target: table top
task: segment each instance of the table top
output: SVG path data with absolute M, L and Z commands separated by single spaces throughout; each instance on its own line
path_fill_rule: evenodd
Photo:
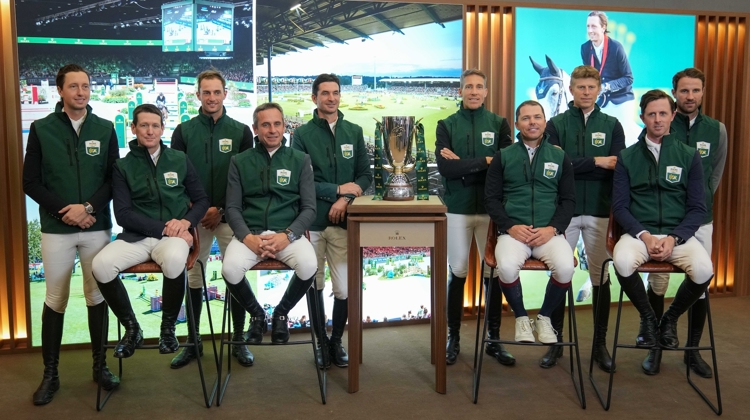
M 428 200 L 419 200 L 399 201 L 373 200 L 373 196 L 363 196 L 355 198 L 348 207 L 347 213 L 351 215 L 362 214 L 383 214 L 387 213 L 412 214 L 443 213 L 447 213 L 447 207 L 439 196 L 434 195 L 430 195 Z

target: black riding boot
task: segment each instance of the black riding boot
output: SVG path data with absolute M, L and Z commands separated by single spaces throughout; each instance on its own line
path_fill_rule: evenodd
M 93 365 L 93 380 L 98 383 L 101 379 L 102 388 L 109 391 L 120 385 L 120 378 L 110 372 L 106 363 L 106 351 L 103 351 L 102 346 L 106 340 L 106 334 L 103 330 L 104 326 L 108 325 L 108 307 L 105 301 L 99 304 L 87 307 L 88 317 L 88 324 L 92 349 Z
M 272 317 L 272 344 L 283 344 L 289 341 L 289 337 L 288 321 L 287 317 L 288 313 L 305 295 L 315 279 L 315 275 L 305 280 L 300 280 L 295 273 L 292 278 L 281 300 L 274 310 Z
M 168 278 L 164 276 L 163 283 L 162 318 L 160 330 L 159 347 L 159 352 L 162 354 L 173 353 L 177 351 L 180 346 L 175 334 L 175 329 L 176 323 L 185 293 L 185 273 L 175 278 Z M 195 321 L 199 322 L 199 319 Z
M 450 365 L 454 364 L 460 351 L 460 330 L 463 311 L 464 286 L 466 281 L 466 277 L 458 277 L 449 271 L 449 276 L 447 298 L 447 312 L 448 338 L 446 350 L 446 363 Z
M 332 317 L 332 331 L 329 344 L 330 358 L 332 359 L 332 363 L 338 367 L 348 367 L 348 355 L 342 344 L 342 337 L 346 325 L 348 314 L 348 299 L 338 299 L 334 298 L 333 312 Z
M 191 318 L 189 310 L 186 310 L 188 333 L 186 343 L 193 343 L 191 332 L 193 323 L 195 325 L 197 344 L 197 353 L 201 358 L 203 354 L 203 348 L 202 341 L 199 330 L 202 310 L 203 296 L 203 288 L 189 288 L 186 298 L 191 300 L 195 316 L 196 322 Z M 170 366 L 173 369 L 178 369 L 188 365 L 190 361 L 196 358 L 196 347 L 190 346 L 183 347 L 179 354 L 172 359 Z
M 251 315 L 249 328 L 245 338 L 245 342 L 253 344 L 260 344 L 263 338 L 263 334 L 267 331 L 267 324 L 265 320 L 265 311 L 258 302 L 246 278 L 243 278 L 239 283 L 233 284 L 225 280 L 225 283 L 233 298 L 232 305 L 238 304 Z
M 44 304 L 42 316 L 42 354 L 44 366 L 43 380 L 33 395 L 33 405 L 45 405 L 52 401 L 55 392 L 59 389 L 60 385 L 58 373 L 59 355 L 63 331 L 64 313 L 57 313 Z
M 690 314 L 690 327 L 687 345 L 691 347 L 697 347 L 699 346 L 706 319 L 707 311 L 706 299 L 698 299 L 693 305 Z M 704 378 L 712 378 L 712 369 L 702 358 L 698 350 L 687 350 L 684 355 L 684 362 L 698 375 Z
M 559 305 L 554 308 L 550 316 L 550 319 L 552 326 L 557 333 L 557 341 L 562 343 L 563 339 L 564 318 L 565 312 L 565 299 Z M 557 364 L 557 360 L 562 357 L 564 348 L 561 346 L 549 346 L 545 354 L 539 361 L 539 366 L 546 369 L 553 367 Z M 548 293 L 551 287 L 555 287 L 552 282 L 548 282 L 546 293 Z
M 233 324 L 233 334 L 232 341 L 245 341 L 244 324 L 245 326 L 245 310 L 234 297 L 232 297 L 231 308 L 231 316 Z M 254 354 L 244 345 L 232 345 L 232 354 L 237 360 L 240 365 L 244 367 L 251 367 L 254 363 Z
M 664 348 L 674 348 L 678 346 L 679 342 L 677 334 L 677 322 L 680 316 L 694 304 L 706 290 L 710 283 L 710 279 L 702 284 L 696 284 L 686 276 L 679 288 L 671 304 L 662 317 L 659 326 L 659 345 Z
M 638 272 L 635 272 L 628 277 L 624 277 L 616 272 L 618 280 L 624 292 L 638 311 L 640 315 L 640 326 L 638 335 L 636 339 L 636 347 L 649 348 L 656 345 L 656 333 L 658 321 L 650 304 L 644 288 L 642 280 Z
M 489 294 L 490 308 L 488 315 L 488 335 L 489 339 L 498 340 L 501 323 L 502 303 L 502 291 L 497 278 L 492 279 L 492 290 L 489 290 L 491 280 L 488 278 L 484 278 L 485 292 Z M 508 366 L 514 365 L 516 361 L 512 354 L 509 353 L 501 343 L 488 343 L 485 350 L 487 354 L 497 359 L 499 363 Z
M 311 326 L 317 338 L 317 345 L 315 351 L 315 362 L 318 367 L 322 369 L 323 367 L 328 368 L 331 364 L 329 345 L 329 341 L 326 330 L 326 317 L 324 307 L 323 289 L 319 290 L 315 289 L 308 292 L 315 295 L 311 296 L 312 306 L 310 313 L 311 315 Z
M 662 357 L 662 348 L 652 348 L 642 363 L 642 369 L 645 374 L 650 375 L 657 375 L 660 371 L 660 365 Z M 664 311 L 664 296 L 657 295 L 652 289 L 650 284 L 647 291 L 649 302 L 657 318 L 660 319 Z
M 113 356 L 117 358 L 126 358 L 131 357 L 134 353 L 135 349 L 140 347 L 143 342 L 143 333 L 135 316 L 126 290 L 119 276 L 107 283 L 98 283 L 99 289 L 107 304 L 118 319 L 125 330 L 122 338 L 114 349 Z
M 610 310 L 611 295 L 609 274 L 607 276 L 606 283 L 600 286 L 593 286 L 593 309 L 595 318 L 594 321 L 594 327 L 596 335 L 596 339 L 593 344 L 593 357 L 599 368 L 608 373 L 616 370 L 606 346 L 606 338 L 607 334 Z

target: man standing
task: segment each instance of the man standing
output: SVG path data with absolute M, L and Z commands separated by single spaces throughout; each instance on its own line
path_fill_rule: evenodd
M 39 204 L 42 237 L 41 244 L 46 283 L 46 292 L 42 320 L 42 355 L 45 368 L 42 382 L 34 394 L 32 402 L 36 405 L 49 404 L 60 385 L 58 374 L 59 353 L 62 339 L 64 315 L 70 292 L 70 283 L 77 252 L 80 259 L 93 359 L 93 379 L 108 391 L 119 385 L 120 379 L 111 373 L 104 362 L 105 354 L 101 352 L 103 320 L 108 312 L 107 307 L 93 277 L 91 265 L 95 255 L 111 240 L 111 214 L 110 210 L 112 166 L 119 155 L 118 140 L 112 123 L 96 116 L 89 105 L 90 79 L 86 70 L 75 64 L 69 64 L 59 69 L 56 78 L 57 89 L 61 99 L 52 114 L 31 124 L 24 164 L 23 177 L 25 193 Z M 99 372 L 100 358 L 104 369 Z
M 316 286 L 320 307 L 313 311 L 312 320 L 315 332 L 323 332 L 317 341 L 321 348 L 316 350 L 316 363 L 320 367 L 331 362 L 339 367 L 348 367 L 348 356 L 342 344 L 342 337 L 348 316 L 346 212 L 348 205 L 354 197 L 360 196 L 371 184 L 373 177 L 361 127 L 344 119 L 344 114 L 339 110 L 340 96 L 340 80 L 335 74 L 320 74 L 312 84 L 312 100 L 317 106 L 310 121 L 295 130 L 291 147 L 309 155 L 313 166 L 317 209 L 317 216 L 310 228 L 310 239 L 315 250 L 319 268 L 316 280 Z M 328 340 L 324 325 L 326 318 L 323 303 L 323 290 L 325 286 L 325 271 L 323 267 L 327 260 L 334 296 L 331 336 Z M 322 352 L 328 352 L 331 357 L 325 358 Z
M 272 344 L 284 344 L 289 340 L 288 313 L 311 287 L 317 270 L 317 261 L 313 247 L 304 235 L 315 219 L 316 208 L 313 172 L 309 157 L 300 151 L 284 146 L 284 120 L 282 107 L 275 103 L 265 103 L 256 108 L 253 115 L 253 129 L 258 137 L 255 147 L 231 158 L 228 174 L 227 199 L 227 220 L 235 234 L 228 246 L 222 269 L 223 278 L 232 296 L 251 316 L 250 328 L 245 339 L 247 343 L 260 344 L 267 327 L 264 310 L 257 300 L 245 276 L 246 272 L 259 262 L 267 258 L 274 258 L 289 266 L 295 272 L 284 294 L 272 313 Z
M 569 245 L 574 249 L 582 235 L 589 263 L 590 278 L 593 285 L 593 311 L 596 316 L 594 323 L 597 339 L 594 345 L 594 358 L 600 368 L 608 373 L 612 369 L 611 358 L 606 347 L 606 336 L 610 310 L 610 282 L 607 268 L 602 284 L 600 284 L 603 261 L 608 258 L 606 250 L 606 241 L 608 222 L 611 205 L 612 181 L 617 156 L 625 146 L 625 138 L 622 126 L 617 119 L 602 112 L 596 103 L 601 87 L 600 73 L 593 67 L 585 65 L 575 68 L 571 75 L 570 90 L 573 96 L 573 102 L 567 111 L 552 118 L 546 128 L 550 144 L 560 146 L 571 160 L 575 175 L 576 203 L 574 215 L 565 233 Z M 552 327 L 557 331 L 558 341 L 562 342 L 565 304 L 561 302 L 551 315 Z M 552 346 L 540 361 L 541 368 L 549 368 L 556 365 L 558 358 L 562 356 L 563 348 L 559 346 Z
M 677 139 L 698 150 L 703 168 L 704 194 L 707 213 L 695 235 L 710 257 L 712 250 L 713 216 L 713 198 L 722 177 L 727 153 L 727 133 L 725 125 L 701 112 L 702 100 L 705 89 L 705 76 L 701 70 L 694 68 L 689 68 L 675 74 L 672 80 L 673 85 L 672 94 L 676 102 L 677 112 L 671 124 L 671 132 Z M 648 277 L 649 285 L 647 294 L 651 305 L 658 318 L 664 311 L 664 295 L 668 287 L 669 274 L 650 274 Z M 707 311 L 704 294 L 692 307 L 690 339 L 687 346 L 699 346 L 702 333 L 704 328 Z M 704 378 L 712 378 L 712 369 L 702 358 L 697 350 L 685 352 L 684 361 L 695 373 Z M 660 371 L 661 349 L 652 349 L 642 365 L 644 372 L 649 375 L 656 375 Z
M 497 226 L 499 236 L 495 250 L 498 272 L 503 292 L 516 317 L 515 340 L 521 342 L 536 342 L 532 331 L 537 330 L 539 342 L 553 345 L 559 341 L 550 321 L 551 312 L 563 302 L 574 273 L 573 252 L 563 235 L 569 224 L 575 209 L 575 186 L 574 171 L 569 157 L 561 148 L 550 145 L 544 131 L 546 123 L 542 105 L 535 101 L 524 101 L 516 110 L 516 127 L 519 131 L 518 137 L 520 141 L 496 154 L 487 172 L 485 204 L 489 215 Z M 525 309 L 519 275 L 521 267 L 530 256 L 546 263 L 551 273 L 544 299 L 536 320 L 530 320 Z
M 248 126 L 229 117 L 223 104 L 226 97 L 226 82 L 222 74 L 215 70 L 206 70 L 197 76 L 197 90 L 196 95 L 202 103 L 197 116 L 177 126 L 172 136 L 171 147 L 187 154 L 196 169 L 202 185 L 209 198 L 210 206 L 198 227 L 201 248 L 199 258 L 206 265 L 215 236 L 221 255 L 225 255 L 227 246 L 232 237 L 232 231 L 225 218 L 227 175 L 230 159 L 239 153 L 252 147 L 252 134 Z M 205 274 L 197 264 L 188 274 L 188 298 L 192 300 L 196 318 L 195 327 L 199 330 L 202 302 L 202 278 Z M 177 369 L 187 365 L 197 354 L 202 357 L 203 347 L 198 333 L 198 347 L 186 347 L 171 361 L 171 368 Z M 233 332 L 232 341 L 242 341 L 245 317 L 245 312 L 239 304 L 233 302 L 232 308 Z M 242 366 L 252 366 L 254 357 L 246 346 L 234 345 L 231 352 Z M 188 315 L 188 324 L 192 325 L 193 321 Z M 188 335 L 187 341 L 191 343 L 192 337 Z
M 184 153 L 166 147 L 161 141 L 164 125 L 161 113 L 155 105 L 143 104 L 134 109 L 131 131 L 137 138 L 129 142 L 130 151 L 126 157 L 116 161 L 113 173 L 113 200 L 116 219 L 124 231 L 93 259 L 93 271 L 100 291 L 126 331 L 113 352 L 116 358 L 129 358 L 142 343 L 143 333 L 134 313 L 130 299 L 119 275 L 122 269 L 150 260 L 160 265 L 163 273 L 163 297 L 159 344 L 159 351 L 163 354 L 176 352 L 179 344 L 175 335 L 175 326 L 185 291 L 184 265 L 194 240 L 188 229 L 196 227 L 207 211 L 209 201 L 190 161 Z
M 486 110 L 483 104 L 488 92 L 485 74 L 477 69 L 469 69 L 461 74 L 459 94 L 463 97 L 459 110 L 449 117 L 438 122 L 436 133 L 436 160 L 445 190 L 443 198 L 447 206 L 448 235 L 451 239 L 448 246 L 448 260 L 450 268 L 450 276 L 448 284 L 447 313 L 449 334 L 446 352 L 446 364 L 454 364 L 460 351 L 460 328 L 463 311 L 464 291 L 469 262 L 469 253 L 473 237 L 476 241 L 479 253 L 483 255 L 490 219 L 485 208 L 485 181 L 487 170 L 496 152 L 512 144 L 509 125 L 506 119 Z M 499 336 L 502 294 L 499 287 L 493 287 L 490 299 L 493 303 L 488 318 L 488 336 L 496 340 Z M 490 343 L 487 347 L 487 354 L 496 358 L 502 365 L 513 365 L 516 359 L 500 344 Z M 483 274 L 485 286 L 489 283 L 489 266 Z
M 642 119 L 646 127 L 638 142 L 620 153 L 615 171 L 612 206 L 614 216 L 625 232 L 615 246 L 613 259 L 617 276 L 622 288 L 640 314 L 641 322 L 636 342 L 637 347 L 652 347 L 658 344 L 663 348 L 678 347 L 677 320 L 705 291 L 713 274 L 712 262 L 709 255 L 694 235 L 706 215 L 703 174 L 699 152 L 669 134 L 670 124 L 674 118 L 676 106 L 671 97 L 659 90 L 651 90 L 642 96 L 640 103 Z M 651 259 L 670 262 L 686 272 L 689 278 L 682 282 L 673 301 L 658 322 L 636 268 Z

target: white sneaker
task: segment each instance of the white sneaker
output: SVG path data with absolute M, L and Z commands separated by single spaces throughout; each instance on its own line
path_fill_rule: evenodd
M 550 318 L 538 314 L 535 325 L 535 329 L 537 332 L 538 339 L 541 343 L 548 344 L 552 344 L 557 343 L 557 334 L 556 330 L 552 327 Z
M 523 342 L 534 343 L 535 339 L 533 334 L 534 328 L 533 324 L 534 320 L 530 320 L 528 316 L 524 316 L 516 318 L 515 331 L 515 341 L 519 342 Z

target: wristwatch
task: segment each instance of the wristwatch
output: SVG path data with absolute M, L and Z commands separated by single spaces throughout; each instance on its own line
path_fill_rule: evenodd
M 667 236 L 673 237 L 673 238 L 675 242 L 675 246 L 683 245 L 685 242 L 686 241 L 679 236 L 675 234 L 670 234 Z
M 225 210 L 221 207 L 217 207 L 217 210 L 220 215 L 220 216 L 224 216 L 225 214 Z
M 94 213 L 94 209 L 92 205 L 88 202 L 86 202 L 83 204 L 87 214 L 92 214 Z
M 288 239 L 290 243 L 292 243 L 298 239 L 298 238 L 291 230 L 287 229 L 285 231 Z
M 554 231 L 554 234 L 557 236 L 561 234 L 561 232 L 555 227 L 553 227 Z
M 353 199 L 351 197 L 347 196 L 342 196 L 347 203 L 350 203 Z

